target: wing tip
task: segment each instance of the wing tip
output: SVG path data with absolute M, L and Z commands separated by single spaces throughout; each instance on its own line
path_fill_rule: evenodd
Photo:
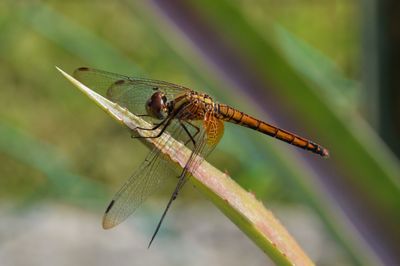
M 109 229 L 115 226 L 116 224 L 109 220 L 107 215 L 112 208 L 115 202 L 115 200 L 112 200 L 106 209 L 103 219 L 102 225 L 103 229 Z
M 112 228 L 116 225 L 114 224 L 105 217 L 103 219 L 102 225 L 103 229 L 107 230 Z

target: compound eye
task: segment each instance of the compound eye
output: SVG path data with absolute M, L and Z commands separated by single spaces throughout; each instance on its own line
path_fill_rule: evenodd
M 165 109 L 165 103 L 163 103 L 167 100 L 165 96 L 160 92 L 155 92 L 147 102 L 146 105 L 146 110 L 148 114 L 152 117 L 159 119 L 163 119 L 165 118 L 167 114 L 164 109 Z

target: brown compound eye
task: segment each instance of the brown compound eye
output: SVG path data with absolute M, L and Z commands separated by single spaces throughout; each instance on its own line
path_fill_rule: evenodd
M 152 117 L 162 120 L 166 118 L 167 117 L 166 106 L 167 99 L 165 95 L 161 91 L 160 93 L 159 91 L 154 93 L 146 103 L 146 110 L 148 114 Z

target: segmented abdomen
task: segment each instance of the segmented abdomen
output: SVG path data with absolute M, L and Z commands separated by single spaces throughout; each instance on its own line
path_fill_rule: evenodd
M 225 121 L 230 122 L 244 126 L 258 131 L 262 133 L 276 138 L 285 142 L 320 155 L 324 157 L 330 156 L 328 150 L 317 144 L 305 138 L 296 135 L 292 133 L 274 126 L 244 113 L 236 109 L 224 104 L 215 104 L 214 108 L 219 118 Z

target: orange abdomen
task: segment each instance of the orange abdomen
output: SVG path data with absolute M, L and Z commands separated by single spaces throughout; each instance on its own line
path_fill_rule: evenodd
M 225 121 L 230 122 L 244 126 L 258 131 L 265 134 L 276 138 L 285 142 L 320 155 L 324 157 L 330 156 L 328 150 L 317 144 L 305 138 L 296 135 L 292 133 L 274 126 L 265 122 L 255 118 L 227 105 L 221 104 L 217 104 L 215 109 L 220 117 L 219 118 Z

